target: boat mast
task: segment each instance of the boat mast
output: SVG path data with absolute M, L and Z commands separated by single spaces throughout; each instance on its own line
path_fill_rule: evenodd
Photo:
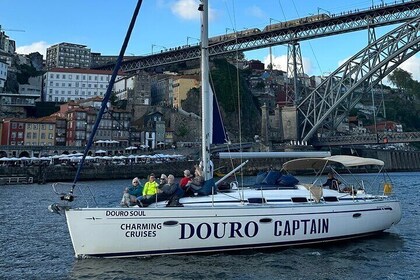
M 204 179 L 207 180 L 211 178 L 210 162 L 210 134 L 212 122 L 212 116 L 213 100 L 209 88 L 209 65 L 208 42 L 208 0 L 201 0 L 201 3 L 199 7 L 199 11 L 201 11 L 201 84 L 202 106 L 202 159 L 203 171 Z

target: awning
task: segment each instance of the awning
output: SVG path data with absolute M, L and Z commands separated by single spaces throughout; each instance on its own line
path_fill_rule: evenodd
M 346 167 L 351 167 L 372 165 L 383 166 L 384 162 L 380 160 L 371 158 L 365 158 L 353 156 L 343 155 L 338 155 L 322 158 L 305 158 L 295 159 L 287 162 L 283 164 L 283 169 L 290 171 L 303 170 L 307 169 L 316 170 L 320 170 L 329 164 L 340 164 Z
M 138 149 L 138 148 L 134 146 L 130 146 L 130 147 L 125 148 L 125 150 L 134 150 Z

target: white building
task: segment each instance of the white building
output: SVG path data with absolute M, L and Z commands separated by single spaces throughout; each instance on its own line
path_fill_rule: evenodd
M 106 92 L 108 85 L 112 75 L 112 71 L 88 69 L 72 68 L 54 68 L 45 73 L 43 79 L 44 80 L 43 87 L 43 101 L 66 102 L 73 100 L 77 100 L 90 98 L 94 96 L 104 96 Z M 123 78 L 123 74 L 117 75 L 117 79 Z
M 7 77 L 8 65 L 6 62 L 7 61 L 0 60 L 0 91 L 4 88 Z

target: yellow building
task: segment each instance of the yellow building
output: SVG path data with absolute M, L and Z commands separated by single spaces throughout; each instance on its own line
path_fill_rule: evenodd
M 25 119 L 21 122 L 25 122 L 25 128 L 24 145 L 48 146 L 52 146 L 55 145 L 55 137 L 56 123 L 55 118 L 45 117 L 44 118 L 32 119 Z
M 187 94 L 190 89 L 200 87 L 200 78 L 197 76 L 181 76 L 174 78 L 172 86 L 173 90 L 173 106 L 176 108 L 181 108 L 181 102 L 187 98 Z

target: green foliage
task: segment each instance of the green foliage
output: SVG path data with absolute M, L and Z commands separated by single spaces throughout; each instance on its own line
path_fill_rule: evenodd
M 187 99 L 181 102 L 181 106 L 185 111 L 194 113 L 197 115 L 201 115 L 201 104 L 200 89 L 196 88 L 192 88 L 187 94 Z
M 412 75 L 404 70 L 399 68 L 397 68 L 390 74 L 388 78 L 393 85 L 396 86 L 401 89 L 405 89 L 409 88 L 413 80 L 412 79 Z
M 28 84 L 28 81 L 30 77 L 34 77 L 42 75 L 44 73 L 41 71 L 37 71 L 34 67 L 30 65 L 23 64 L 21 65 L 17 65 L 18 72 L 17 75 L 17 82 L 20 84 Z
M 242 71 L 237 72 L 237 68 L 230 64 L 224 59 L 219 59 L 214 61 L 215 68 L 211 72 L 211 80 L 214 84 L 214 88 L 222 113 L 223 120 L 228 132 L 230 132 L 234 135 L 239 135 L 239 122 L 241 125 L 241 130 L 243 138 L 252 138 L 255 134 L 259 134 L 261 119 L 258 102 L 253 96 L 248 87 L 245 79 L 247 75 Z M 238 106 L 238 93 L 240 97 L 240 106 Z
M 393 73 L 389 75 L 389 80 L 400 90 L 397 92 L 393 92 L 392 96 L 386 103 L 387 118 L 399 122 L 403 124 L 403 129 L 406 131 L 420 131 L 420 121 L 419 123 L 420 115 L 420 83 L 412 79 L 412 74 L 400 69 L 396 69 Z
M 176 130 L 175 132 L 176 136 L 180 137 L 184 137 L 188 135 L 189 131 L 189 128 L 186 126 L 182 124 L 183 125 L 178 126 L 177 132 Z

